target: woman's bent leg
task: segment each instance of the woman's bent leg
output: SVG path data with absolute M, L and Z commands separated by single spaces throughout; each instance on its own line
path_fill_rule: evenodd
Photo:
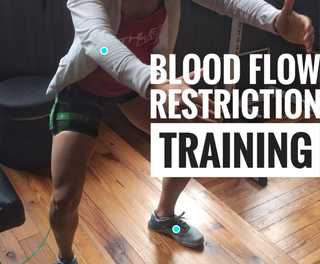
M 162 190 L 158 207 L 156 211 L 152 214 L 148 224 L 149 229 L 159 233 L 167 234 L 173 237 L 176 241 L 185 246 L 190 247 L 197 247 L 203 245 L 204 238 L 200 231 L 183 221 L 182 218 L 183 214 L 178 216 L 174 214 L 174 208 L 179 196 L 191 178 L 163 178 L 162 185 Z M 150 115 L 149 104 L 150 102 L 140 97 L 136 97 L 126 103 L 120 104 L 119 107 L 128 118 L 134 124 L 139 128 L 148 133 L 150 133 Z M 179 228 L 178 234 L 174 233 L 172 228 L 177 225 Z
M 173 214 L 175 205 L 180 194 L 188 183 L 191 178 L 163 178 L 162 185 L 162 190 L 160 199 L 158 207 L 156 211 L 159 217 L 169 216 Z M 147 100 L 141 97 L 137 97 L 125 103 L 119 104 L 119 107 L 121 110 L 132 123 L 145 132 L 150 134 L 150 122 L 151 124 L 150 115 L 150 101 Z M 154 122 L 161 122 L 161 120 L 154 120 Z M 163 122 L 168 122 L 168 120 L 164 120 Z
M 156 212 L 159 217 L 164 217 L 172 215 L 174 212 L 174 208 L 176 204 L 177 200 L 179 196 L 190 180 L 190 178 L 163 178 L 162 183 L 162 190 L 159 203 Z
M 78 223 L 78 209 L 84 184 L 87 166 L 95 147 L 95 139 L 87 135 L 76 132 L 65 131 L 53 137 L 52 156 L 52 171 L 53 191 L 51 199 L 49 216 L 50 222 L 59 250 L 59 258 L 73 258 L 74 254 L 72 249 L 72 245 L 75 233 Z

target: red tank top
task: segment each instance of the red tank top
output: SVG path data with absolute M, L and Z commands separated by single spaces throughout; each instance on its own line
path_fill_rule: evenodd
M 121 21 L 119 30 L 116 36 L 120 41 L 130 49 L 132 53 L 136 55 L 142 62 L 149 65 L 150 63 L 150 55 L 151 55 L 156 41 L 166 18 L 166 13 L 165 4 L 163 6 L 150 16 L 142 19 L 134 19 L 129 17 L 122 13 L 121 14 Z M 93 94 L 105 97 L 115 97 L 123 95 L 131 91 L 131 89 L 113 79 L 103 68 L 98 65 L 96 69 L 86 77 L 78 82 L 79 86 L 85 90 Z

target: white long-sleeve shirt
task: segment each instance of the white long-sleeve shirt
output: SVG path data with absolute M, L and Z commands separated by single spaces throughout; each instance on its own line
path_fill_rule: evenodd
M 115 79 L 126 86 L 131 88 L 145 98 L 150 85 L 150 66 L 142 63 L 128 48 L 115 37 L 119 29 L 121 18 L 121 0 L 69 0 L 67 6 L 70 11 L 75 30 L 75 35 L 73 43 L 67 55 L 61 59 L 56 73 L 51 81 L 47 90 L 47 94 L 58 93 L 67 86 L 84 78 L 93 71 L 99 65 Z M 262 0 L 192 0 L 195 2 L 217 12 L 222 15 L 227 15 L 249 24 L 270 32 L 275 33 L 273 26 L 274 20 L 280 11 L 269 4 Z M 180 17 L 180 11 L 181 0 L 165 0 L 165 4 L 167 12 L 167 18 L 159 36 L 159 40 L 154 48 L 153 53 L 164 54 L 167 58 L 172 52 L 177 39 Z M 102 55 L 99 50 L 103 47 L 108 47 L 108 55 Z

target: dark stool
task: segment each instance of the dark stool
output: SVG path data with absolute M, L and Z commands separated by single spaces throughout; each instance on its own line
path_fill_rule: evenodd
M 49 116 L 51 108 L 54 102 L 54 96 L 47 96 L 45 93 L 51 78 L 36 76 L 26 76 L 9 79 L 0 83 L 0 163 L 12 168 L 19 169 L 33 169 L 43 167 L 50 165 L 51 153 L 52 136 L 49 130 Z
M 1 168 L 0 169 L 0 232 L 22 225 L 25 221 L 25 217 L 24 208 L 22 203 L 16 192 L 11 184 L 9 180 Z

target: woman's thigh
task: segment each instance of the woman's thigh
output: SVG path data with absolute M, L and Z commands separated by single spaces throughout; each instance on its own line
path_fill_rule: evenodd
M 72 85 L 61 92 L 58 96 L 55 104 L 51 113 L 51 130 L 54 135 L 52 147 L 52 167 L 53 193 L 55 200 L 62 201 L 73 199 L 77 201 L 80 199 L 84 183 L 86 173 L 87 165 L 94 150 L 97 136 L 103 113 L 101 105 L 104 99 L 90 94 L 75 85 Z
M 155 119 L 151 119 L 150 116 L 150 100 L 145 99 L 140 96 L 138 96 L 124 103 L 122 103 L 118 104 L 118 105 L 120 109 L 131 122 L 137 127 L 147 133 L 150 134 L 150 123 L 177 123 L 181 122 L 181 120 L 175 119 L 161 119 L 159 118 Z
M 90 159 L 95 148 L 95 139 L 85 134 L 69 131 L 64 131 L 53 137 L 52 154 L 52 171 L 53 193 L 56 200 L 63 200 L 67 199 L 78 203 L 80 200 L 85 178 L 87 166 Z
M 145 132 L 150 134 L 150 101 L 145 99 L 140 96 L 137 96 L 129 101 L 119 104 L 118 105 L 120 109 L 131 122 L 140 129 L 144 131 Z

